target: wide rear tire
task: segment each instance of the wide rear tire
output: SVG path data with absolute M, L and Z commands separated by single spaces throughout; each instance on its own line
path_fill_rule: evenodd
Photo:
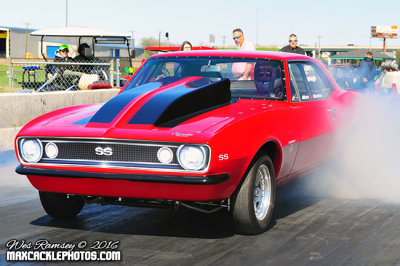
M 263 155 L 258 158 L 251 166 L 240 188 L 233 197 L 233 204 L 232 209 L 234 225 L 238 233 L 247 234 L 257 234 L 263 232 L 267 229 L 272 217 L 274 206 L 276 190 L 275 179 L 275 175 L 272 161 L 269 156 Z
M 39 191 L 40 200 L 44 209 L 49 216 L 60 219 L 70 219 L 76 216 L 82 209 L 85 203 L 81 197 L 77 196 L 73 196 L 67 197 L 68 194 L 47 192 Z

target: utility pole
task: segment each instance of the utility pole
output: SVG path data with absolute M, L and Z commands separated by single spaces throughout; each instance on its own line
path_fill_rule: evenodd
M 30 23 L 28 22 L 24 23 L 26 24 L 26 38 L 25 53 L 25 58 L 27 58 L 27 54 L 28 42 L 28 30 Z
M 372 40 L 372 36 L 370 36 L 370 43 L 369 47 L 370 45 L 369 49 L 371 52 L 371 46 L 372 46 L 371 42 Z
M 133 30 L 129 32 L 131 32 L 131 36 L 132 40 L 131 38 L 132 46 L 133 48 L 135 45 L 134 32 L 136 31 Z
M 322 37 L 323 36 L 318 35 L 320 36 L 317 36 L 319 40 L 319 42 L 318 47 L 319 45 L 318 52 L 318 58 L 321 59 L 321 48 L 320 41 Z
M 386 55 L 386 39 L 384 36 L 383 41 L 383 54 Z
M 258 46 L 258 9 L 257 7 L 256 18 L 256 46 Z
M 160 45 L 161 31 L 159 31 L 158 45 L 159 47 L 162 45 Z
M 222 37 L 223 41 L 223 48 L 225 48 L 225 42 L 226 36 L 225 35 Z
M 66 27 L 68 27 L 68 0 L 66 0 Z

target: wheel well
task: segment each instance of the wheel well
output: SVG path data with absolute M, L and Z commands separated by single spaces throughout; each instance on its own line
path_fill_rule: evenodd
M 253 158 L 235 190 L 231 196 L 232 198 L 233 196 L 234 199 L 243 183 L 245 178 L 242 178 L 246 176 L 248 176 L 247 175 L 253 164 L 260 156 L 264 155 L 268 155 L 272 161 L 274 166 L 275 178 L 278 176 L 281 167 L 282 161 L 282 151 L 281 147 L 276 141 L 272 140 L 270 140 L 262 145 Z
M 273 163 L 274 166 L 275 176 L 277 176 L 279 172 L 281 167 L 282 155 L 282 151 L 279 145 L 274 141 L 268 141 L 259 149 L 255 157 L 259 155 L 264 154 L 268 155 L 271 159 Z

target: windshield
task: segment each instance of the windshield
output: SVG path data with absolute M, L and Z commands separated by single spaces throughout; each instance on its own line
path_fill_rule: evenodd
M 145 84 L 155 82 L 165 85 L 188 77 L 195 76 L 207 78 L 211 84 L 224 79 L 229 79 L 231 84 L 230 87 L 232 98 L 243 98 L 272 99 L 281 100 L 285 99 L 285 85 L 283 81 L 284 74 L 282 61 L 276 60 L 249 58 L 242 58 L 200 57 L 160 57 L 149 59 L 128 84 L 124 91 L 129 90 Z

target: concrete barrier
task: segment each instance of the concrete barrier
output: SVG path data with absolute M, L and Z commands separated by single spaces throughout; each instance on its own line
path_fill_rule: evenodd
M 19 130 L 28 122 L 41 115 L 54 110 L 70 106 L 76 105 L 105 102 L 117 95 L 120 90 L 118 89 L 104 89 L 102 90 L 63 91 L 57 92 L 29 93 L 4 93 L 0 94 L 0 151 L 14 149 L 14 139 Z

